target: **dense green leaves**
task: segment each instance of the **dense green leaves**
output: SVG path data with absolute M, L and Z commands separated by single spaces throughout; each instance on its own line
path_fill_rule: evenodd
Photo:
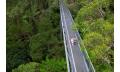
M 58 1 L 56 0 L 15 0 L 17 1 L 11 0 L 7 0 L 7 33 L 6 31 L 7 35 L 7 72 L 12 72 L 10 71 L 16 72 L 39 72 L 40 67 L 39 64 L 47 58 L 49 59 L 50 58 L 58 59 L 58 60 L 64 57 L 64 51 L 63 42 L 60 37 L 60 28 L 59 19 L 60 21 L 59 12 L 59 8 Z M 39 71 L 36 71 L 36 65 L 38 70 Z M 35 63 L 35 62 L 39 62 L 40 63 Z M 62 66 L 63 65 L 59 66 L 62 67 Z M 58 61 L 57 63 L 59 63 Z M 62 65 L 62 62 L 61 63 Z
M 84 45 L 88 48 L 91 48 L 92 49 L 97 46 L 99 45 L 99 46 L 103 44 L 104 44 L 104 40 L 102 35 L 98 33 L 92 32 L 93 33 L 86 34 L 84 38 L 85 38 L 84 41 L 86 45 Z M 91 45 L 91 43 L 92 43 L 92 44 Z
M 19 67 L 12 70 L 12 72 L 29 72 L 27 71 L 32 72 L 40 72 L 40 68 L 39 70 L 40 64 L 35 62 L 31 62 L 29 63 L 20 65 Z
M 30 41 L 30 55 L 34 61 L 39 61 L 40 62 L 43 58 L 44 57 L 46 56 L 47 52 L 47 48 L 46 43 L 47 45 L 47 40 L 44 38 L 49 38 L 45 36 L 47 35 L 44 33 L 42 34 L 38 34 L 32 37 Z
M 63 58 L 58 60 L 54 59 L 46 59 L 46 61 L 43 61 L 40 66 L 40 72 L 66 72 L 67 70 L 67 69 L 66 65 L 67 67 L 66 62 Z
M 66 67 L 67 69 L 66 65 L 67 67 L 66 62 L 63 58 L 59 59 L 47 59 L 44 61 L 42 61 L 41 65 L 40 63 L 32 62 L 25 64 L 20 65 L 19 67 L 12 70 L 12 72 L 29 72 L 27 71 L 32 72 L 66 72 L 67 71 Z

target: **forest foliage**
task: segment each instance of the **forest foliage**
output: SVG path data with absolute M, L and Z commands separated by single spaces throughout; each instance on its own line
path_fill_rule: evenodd
M 7 15 L 6 13 L 7 21 L 7 32 L 6 30 L 7 36 L 7 72 L 28 72 L 28 68 L 29 70 L 29 72 L 48 72 L 49 69 L 51 69 L 51 72 L 52 72 L 57 69 L 57 72 L 65 72 L 66 70 L 66 62 L 64 52 L 64 48 L 63 41 L 61 37 L 60 26 L 59 5 L 57 4 L 59 4 L 57 0 L 7 0 Z M 53 66 L 49 68 L 49 64 L 53 64 Z M 48 67 L 48 71 L 47 69 Z M 54 63 L 55 62 L 57 63 Z

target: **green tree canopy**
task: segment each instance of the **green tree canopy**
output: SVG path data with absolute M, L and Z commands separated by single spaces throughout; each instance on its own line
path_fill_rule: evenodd
M 67 72 L 67 68 L 66 61 L 62 58 L 58 60 L 56 59 L 47 59 L 41 63 L 40 68 L 40 72 Z
M 12 70 L 12 72 L 40 72 L 40 68 L 39 70 L 40 64 L 35 62 L 31 62 L 29 63 L 20 65 L 19 67 Z

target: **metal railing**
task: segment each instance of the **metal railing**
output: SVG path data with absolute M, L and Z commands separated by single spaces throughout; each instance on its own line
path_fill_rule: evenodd
M 90 72 L 95 72 L 95 70 L 93 65 L 88 54 L 86 49 L 84 45 L 84 43 L 79 33 L 77 28 L 75 28 L 75 32 L 77 33 L 75 33 L 79 42 L 81 50 L 81 51 L 83 54 L 88 67 Z M 69 61 L 70 63 L 70 60 L 67 48 L 66 42 L 67 40 L 66 41 L 64 30 L 63 25 L 62 23 L 63 35 L 64 39 L 65 51 L 67 64 L 68 72 L 71 72 L 71 68 L 69 67 L 71 67 Z M 74 21 L 70 12 L 68 8 L 65 6 L 68 10 L 68 12 L 71 17 L 73 24 L 74 22 Z M 59 1 L 59 5 L 61 5 L 60 2 L 62 1 Z M 61 7 L 60 9 L 60 14 L 61 12 Z M 63 5 L 64 5 L 64 4 L 63 3 Z
M 79 42 L 80 46 L 82 49 L 81 49 L 85 58 L 86 61 L 89 69 L 90 71 L 91 72 L 95 72 L 94 66 L 93 65 L 91 61 L 87 51 L 84 45 L 84 43 L 79 33 L 77 28 L 75 26 L 76 35 Z M 70 17 L 71 16 L 73 24 L 74 24 L 74 21 L 70 12 L 68 8 L 66 7 L 68 9 L 69 13 Z

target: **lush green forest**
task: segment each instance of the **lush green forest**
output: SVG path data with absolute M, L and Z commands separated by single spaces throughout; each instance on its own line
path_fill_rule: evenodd
M 114 0 L 66 0 L 66 2 L 68 6 L 71 11 L 74 18 L 75 24 L 73 27 L 77 27 L 77 28 L 79 31 L 83 40 L 85 47 L 87 50 L 91 60 L 95 68 L 96 72 L 113 72 L 114 70 Z
M 57 0 L 6 0 L 7 6 L 7 10 L 6 14 L 7 20 L 6 32 L 7 36 L 6 35 L 7 44 L 6 48 L 7 52 L 6 56 L 7 60 L 6 59 L 7 65 L 7 72 L 28 72 L 29 69 L 29 72 L 65 72 L 67 71 L 67 67 L 65 57 L 65 53 L 64 48 L 63 41 L 60 29 L 60 20 L 59 1 Z M 114 1 L 112 0 L 65 0 L 65 2 L 70 10 L 74 19 L 75 23 L 73 27 L 77 27 L 80 33 L 84 43 L 85 47 L 87 50 L 91 60 L 95 68 L 96 72 L 113 72 L 114 62 L 114 33 Z
M 62 38 L 61 36 L 59 20 L 60 21 L 59 5 L 57 4 L 59 4 L 57 0 L 7 0 L 7 16 L 6 14 L 7 20 L 7 61 L 7 72 L 66 72 L 67 65 L 66 64 L 64 47 Z

